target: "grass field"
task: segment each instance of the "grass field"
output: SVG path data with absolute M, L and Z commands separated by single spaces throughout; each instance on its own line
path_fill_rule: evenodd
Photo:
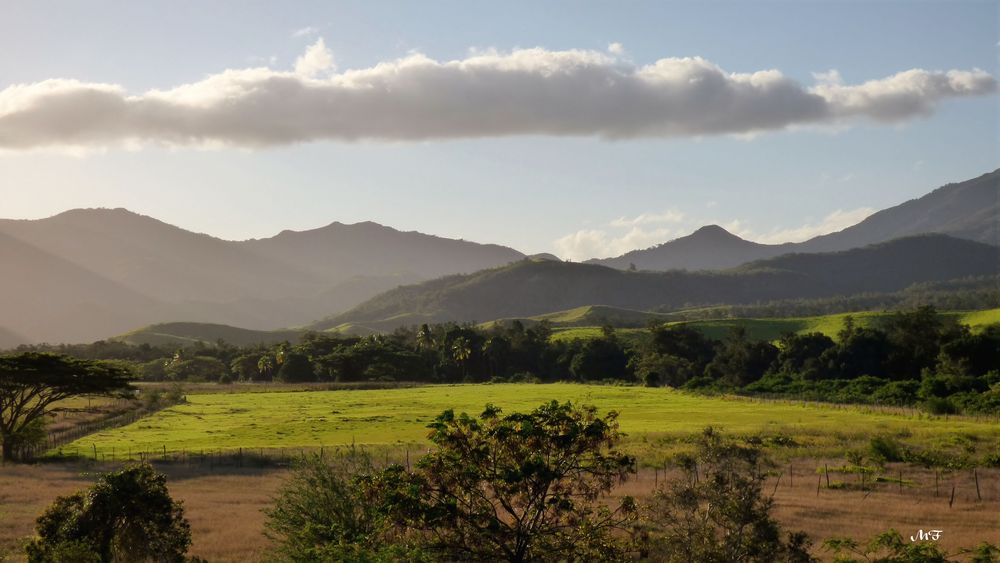
M 478 415 L 486 403 L 494 403 L 508 411 L 527 410 L 554 399 L 594 405 L 602 411 L 619 410 L 622 430 L 629 434 L 627 446 L 638 455 L 651 460 L 677 447 L 679 440 L 711 424 L 731 433 L 790 437 L 801 447 L 789 449 L 788 455 L 837 456 L 879 434 L 893 435 L 909 443 L 938 448 L 957 448 L 972 441 L 985 451 L 994 449 L 1000 438 L 1000 425 L 955 417 L 947 421 L 905 410 L 903 414 L 868 409 L 695 396 L 663 388 L 622 387 L 567 384 L 506 384 L 498 385 L 456 385 L 377 390 L 192 394 L 188 404 L 172 407 L 128 426 L 93 434 L 61 448 L 62 453 L 124 457 L 129 452 L 191 452 L 224 450 L 327 447 L 352 443 L 388 446 L 407 444 L 426 445 L 427 423 L 448 407 Z
M 743 318 L 668 322 L 669 326 L 685 325 L 697 329 L 707 336 L 716 339 L 723 339 L 734 327 L 743 327 L 751 339 L 773 341 L 779 339 L 782 334 L 789 332 L 799 334 L 818 332 L 834 338 L 843 327 L 846 317 L 851 316 L 854 320 L 856 326 L 863 327 L 876 325 L 879 321 L 892 313 L 867 311 L 806 317 L 768 318 Z M 957 311 L 943 312 L 942 315 L 963 324 L 970 326 L 973 331 L 981 330 L 989 325 L 1000 323 L 1000 308 L 977 311 Z M 601 334 L 601 328 L 597 326 L 574 326 L 563 328 L 556 328 L 553 333 L 553 340 L 564 340 L 598 338 Z M 618 334 L 628 339 L 640 338 L 646 333 L 646 329 L 630 328 L 617 329 Z
M 892 314 L 883 312 L 856 312 L 808 317 L 742 319 L 732 319 L 680 322 L 670 324 L 686 324 L 700 330 L 712 338 L 723 338 L 733 327 L 740 326 L 745 328 L 750 338 L 761 340 L 777 340 L 783 333 L 790 332 L 800 334 L 818 332 L 834 338 L 843 327 L 846 317 L 851 316 L 857 326 L 865 327 L 875 325 L 882 319 Z M 980 330 L 991 324 L 1000 323 L 1000 308 L 987 310 L 963 312 L 943 312 L 942 315 L 959 323 L 969 325 L 973 331 Z
M 567 341 L 580 339 L 584 340 L 598 338 L 602 336 L 602 328 L 598 326 L 587 326 L 583 327 L 578 327 L 554 328 L 551 337 L 551 341 Z M 617 328 L 615 331 L 618 337 L 626 341 L 637 340 L 642 338 L 649 332 L 645 329 L 631 328 Z

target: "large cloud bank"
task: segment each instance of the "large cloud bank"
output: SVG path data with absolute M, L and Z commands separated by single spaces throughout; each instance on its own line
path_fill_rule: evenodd
M 733 74 L 702 58 L 666 58 L 641 67 L 622 58 L 620 49 L 607 53 L 580 50 L 552 51 L 540 48 L 473 54 L 463 60 L 439 61 L 417 54 L 364 69 L 335 72 L 333 56 L 320 39 L 298 60 L 293 71 L 258 68 L 225 71 L 176 88 L 131 94 L 118 85 L 59 79 L 10 86 L 0 91 L 0 150 L 23 150 L 48 147 L 101 147 L 148 142 L 173 145 L 261 147 L 322 140 L 424 140 L 524 135 L 591 136 L 614 139 L 756 133 L 810 125 L 843 125 L 860 119 L 892 124 L 928 114 L 944 99 L 989 94 L 997 89 L 996 79 L 980 69 L 935 71 L 915 69 L 856 85 L 845 85 L 835 71 L 817 76 L 815 85 L 803 85 L 775 70 Z

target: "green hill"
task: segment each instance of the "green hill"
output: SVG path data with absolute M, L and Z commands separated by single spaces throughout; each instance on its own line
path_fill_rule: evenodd
M 547 319 L 554 327 L 599 327 L 605 325 L 610 325 L 619 328 L 641 328 L 647 326 L 650 321 L 657 320 L 666 321 L 670 320 L 670 316 L 666 314 L 599 305 L 589 305 L 566 310 L 529 317 L 500 319 L 480 324 L 480 328 L 489 328 L 497 324 L 507 323 L 516 320 L 521 321 L 526 327 Z
M 260 344 L 272 344 L 287 341 L 294 342 L 298 341 L 304 330 L 261 331 L 208 323 L 176 322 L 150 325 L 113 338 L 132 345 L 185 346 L 200 342 L 213 346 L 220 339 L 230 344 L 241 346 Z
M 918 283 L 997 274 L 998 268 L 997 247 L 941 235 L 924 235 L 842 252 L 819 254 L 794 254 L 753 263 L 721 272 L 632 272 L 586 264 L 528 260 L 467 275 L 450 276 L 415 285 L 404 286 L 382 294 L 341 315 L 325 319 L 311 326 L 315 330 L 324 330 L 348 324 L 386 332 L 402 325 L 447 322 L 478 322 L 508 318 L 530 318 L 567 310 L 562 320 L 582 324 L 581 316 L 593 315 L 592 304 L 610 307 L 608 315 L 621 310 L 644 311 L 652 310 L 671 311 L 700 306 L 727 304 L 746 304 L 785 299 L 807 299 L 875 292 L 894 292 Z
M 864 311 L 817 316 L 778 318 L 740 318 L 667 322 L 671 326 L 687 326 L 698 330 L 707 336 L 716 339 L 721 339 L 733 328 L 742 327 L 751 339 L 773 341 L 779 339 L 782 334 L 790 332 L 800 334 L 818 332 L 834 338 L 843 327 L 846 317 L 851 316 L 856 326 L 864 327 L 877 325 L 880 320 L 891 315 L 892 311 L 879 312 Z M 971 327 L 974 332 L 982 330 L 987 326 L 1000 323 L 1000 308 L 979 311 L 956 311 L 942 312 L 944 316 Z M 601 334 L 600 326 L 580 326 L 569 328 L 556 328 L 552 339 L 561 340 L 598 338 Z M 638 338 L 643 330 L 626 328 L 618 331 L 619 335 L 629 338 Z

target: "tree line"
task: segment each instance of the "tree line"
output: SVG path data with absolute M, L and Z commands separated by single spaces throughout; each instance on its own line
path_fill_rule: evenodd
M 552 339 L 553 329 L 546 321 L 529 326 L 517 320 L 486 328 L 458 324 L 421 325 L 363 337 L 321 332 L 306 332 L 299 342 L 239 347 L 219 341 L 214 345 L 199 343 L 179 349 L 111 342 L 49 348 L 57 352 L 90 359 L 122 359 L 136 366 L 141 379 L 149 381 L 339 382 L 398 381 L 433 383 L 478 382 L 607 382 L 673 387 L 706 392 L 728 392 L 750 394 L 784 394 L 811 400 L 905 406 L 921 405 L 934 413 L 1000 413 L 1000 326 L 993 325 L 977 333 L 927 306 L 881 317 L 874 326 L 859 326 L 849 316 L 835 338 L 821 333 L 785 334 L 776 342 L 754 340 L 740 327 L 717 340 L 686 324 L 651 324 L 639 338 L 625 338 L 608 325 L 597 338 L 570 340 Z

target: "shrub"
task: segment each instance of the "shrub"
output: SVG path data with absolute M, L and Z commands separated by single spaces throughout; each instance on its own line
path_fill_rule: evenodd
M 759 447 L 726 441 L 711 428 L 707 428 L 698 439 L 696 453 L 679 456 L 677 463 L 683 474 L 655 492 L 648 512 L 651 529 L 646 534 L 644 549 L 650 560 L 675 562 L 700 561 L 722 561 L 738 563 L 787 561 L 792 562 L 811 562 L 808 537 L 802 533 L 790 533 L 783 539 L 781 528 L 771 516 L 772 500 L 761 492 L 765 478 L 760 469 L 768 463 Z
M 282 559 L 295 562 L 330 561 L 373 561 L 382 558 L 419 560 L 417 553 L 389 546 L 385 539 L 387 526 L 359 483 L 361 477 L 374 471 L 370 457 L 360 450 L 352 448 L 326 457 L 316 454 L 302 459 L 296 466 L 291 477 L 278 493 L 274 506 L 266 511 L 268 536 L 278 544 L 277 555 Z
M 885 462 L 898 462 L 903 461 L 906 456 L 905 448 L 897 441 L 890 437 L 886 436 L 876 436 L 871 439 L 869 448 L 872 457 L 876 458 Z
M 901 563 L 917 562 L 922 563 L 955 563 L 954 555 L 949 553 L 933 542 L 910 542 L 905 540 L 899 532 L 894 529 L 890 529 L 875 536 L 864 545 L 852 539 L 837 537 L 824 541 L 824 549 L 834 552 L 836 563 L 851 563 L 864 561 L 868 562 Z M 1000 560 L 1000 550 L 990 543 L 984 542 L 972 549 L 962 549 L 959 553 L 972 555 L 971 562 L 976 563 L 991 563 Z
M 149 464 L 134 464 L 116 472 L 104 474 L 92 488 L 66 497 L 59 497 L 37 520 L 37 537 L 25 545 L 28 562 L 93 561 L 135 561 L 182 562 L 191 542 L 189 525 L 184 517 L 182 506 L 169 497 L 164 476 L 156 473 Z
M 946 398 L 935 397 L 931 397 L 924 401 L 923 406 L 928 413 L 936 415 L 940 415 L 957 414 L 957 409 L 953 403 L 953 402 Z

